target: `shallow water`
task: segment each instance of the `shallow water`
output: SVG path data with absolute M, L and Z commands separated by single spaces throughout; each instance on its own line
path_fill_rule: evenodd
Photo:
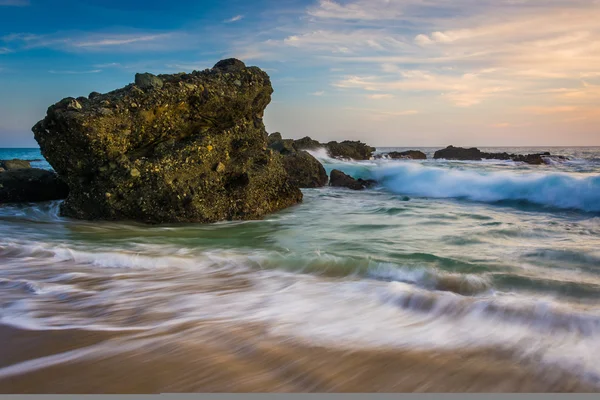
M 405 352 L 456 354 L 489 354 L 493 348 L 508 366 L 521 365 L 549 380 L 536 390 L 565 390 L 566 374 L 571 374 L 583 385 L 600 386 L 600 276 L 600 148 L 566 148 L 562 149 L 505 149 L 509 152 L 529 153 L 547 150 L 572 159 L 538 167 L 503 161 L 465 162 L 447 161 L 380 161 L 349 162 L 333 160 L 316 151 L 328 171 L 337 168 L 358 177 L 379 179 L 380 187 L 361 192 L 330 188 L 304 190 L 304 203 L 258 221 L 156 226 L 127 223 L 89 222 L 64 219 L 58 215 L 59 202 L 31 205 L 5 205 L 0 208 L 0 323 L 22 331 L 39 333 L 40 340 L 51 332 L 86 332 L 91 335 L 147 338 L 169 332 L 169 343 L 185 345 L 177 335 L 218 325 L 221 332 L 260 326 L 261 337 L 280 344 L 326 348 L 338 356 L 347 352 L 382 352 L 389 355 Z M 0 390 L 9 380 L 59 365 L 81 362 L 95 352 L 127 351 L 109 341 L 99 349 L 83 347 L 67 358 L 42 359 L 41 353 L 25 354 L 0 368 Z M 429 381 L 425 372 L 422 390 L 451 389 L 442 382 Z M 534 386 L 508 386 L 505 390 L 534 390 Z M 193 334 L 195 345 L 214 341 Z M 249 338 L 234 338 L 236 347 L 249 343 Z M 316 387 L 298 385 L 289 390 L 310 391 Z M 486 390 L 486 387 L 464 386 L 461 390 Z M 463 372 L 475 379 L 477 367 Z M 363 390 L 376 390 L 363 380 Z M 354 360 L 352 369 L 360 369 L 360 360 Z M 320 388 L 335 391 L 336 385 Z M 38 363 L 20 364 L 38 358 Z M 23 158 L 37 158 L 28 152 Z

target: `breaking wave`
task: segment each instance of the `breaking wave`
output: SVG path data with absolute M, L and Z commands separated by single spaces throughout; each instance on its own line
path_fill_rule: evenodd
M 550 207 L 565 209 L 575 209 L 591 212 L 600 212 L 600 176 L 578 177 L 563 173 L 523 173 L 503 171 L 475 171 L 444 169 L 406 162 L 404 165 L 387 166 L 374 170 L 373 174 L 385 188 L 395 193 L 437 198 L 462 198 L 474 201 L 489 202 L 514 201 L 524 201 Z

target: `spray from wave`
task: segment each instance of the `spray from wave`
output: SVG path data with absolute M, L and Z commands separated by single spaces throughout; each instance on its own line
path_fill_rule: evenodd
M 379 180 L 384 187 L 395 193 L 437 198 L 461 198 L 480 202 L 524 201 L 550 207 L 565 209 L 575 209 L 591 212 L 600 212 L 600 176 L 578 177 L 562 173 L 526 173 L 495 171 L 491 172 L 459 170 L 453 170 L 424 166 L 414 163 L 405 163 L 401 165 L 385 166 L 371 171 L 375 178 Z

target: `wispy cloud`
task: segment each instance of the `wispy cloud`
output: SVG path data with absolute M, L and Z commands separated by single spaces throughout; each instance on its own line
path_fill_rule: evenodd
M 0 6 L 7 6 L 22 7 L 31 5 L 29 0 L 0 0 Z
M 158 35 L 144 35 L 140 36 L 120 35 L 109 35 L 106 37 L 92 38 L 86 41 L 73 41 L 72 43 L 74 47 L 86 48 L 95 47 L 120 46 L 130 44 L 144 42 L 150 42 L 169 37 L 169 34 L 160 34 Z
M 325 93 L 325 91 L 315 91 L 317 92 L 309 93 L 313 96 L 323 96 Z
M 81 71 L 73 70 L 49 70 L 48 73 L 53 74 L 66 74 L 70 75 L 77 74 L 90 74 L 99 73 L 103 71 L 100 69 L 95 69 L 93 70 L 85 70 Z
M 4 47 L 0 47 L 0 54 L 6 54 L 14 52 L 11 49 Z
M 394 98 L 394 95 L 385 93 L 387 94 L 371 94 L 366 96 L 368 99 L 375 100 L 390 99 Z
M 231 23 L 239 21 L 243 19 L 244 17 L 244 15 L 237 15 L 223 21 L 223 22 L 227 23 Z

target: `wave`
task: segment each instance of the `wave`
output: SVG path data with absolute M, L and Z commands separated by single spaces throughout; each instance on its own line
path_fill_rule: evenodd
M 600 212 L 600 176 L 592 176 L 581 178 L 562 173 L 522 173 L 503 171 L 486 172 L 482 171 L 453 170 L 424 166 L 414 163 L 407 163 L 403 165 L 397 164 L 373 170 L 372 174 L 386 188 L 395 193 L 437 198 L 462 198 L 474 201 L 489 202 L 514 201 L 524 201 L 550 207 L 565 209 L 575 209 L 591 212 Z

